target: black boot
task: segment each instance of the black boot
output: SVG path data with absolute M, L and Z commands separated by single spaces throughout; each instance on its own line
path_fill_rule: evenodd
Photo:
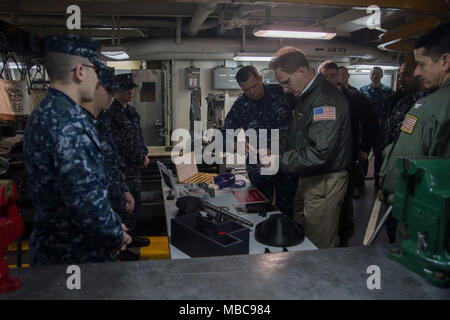
M 140 256 L 140 254 L 135 253 L 129 250 L 123 250 L 125 251 L 121 251 L 118 255 L 118 260 L 121 261 L 135 261 L 139 260 Z
M 150 244 L 150 240 L 146 238 L 138 237 L 132 235 L 132 240 L 131 244 L 126 247 L 132 248 L 141 247 L 149 246 Z

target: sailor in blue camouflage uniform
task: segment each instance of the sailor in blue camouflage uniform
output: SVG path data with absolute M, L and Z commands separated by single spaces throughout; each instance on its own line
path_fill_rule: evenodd
M 390 86 L 386 86 L 380 82 L 383 76 L 383 70 L 379 67 L 374 67 L 372 70 L 370 75 L 371 83 L 360 88 L 360 92 L 368 98 L 378 119 L 378 125 L 381 126 L 383 122 L 389 115 L 389 101 L 394 92 Z M 373 148 L 375 158 L 374 165 L 375 187 L 378 188 L 378 178 L 383 159 L 382 154 L 382 149 L 379 147 L 380 143 L 380 137 L 377 136 L 376 142 Z M 364 160 L 364 170 L 367 174 L 368 161 Z
M 140 116 L 134 107 L 128 103 L 133 100 L 134 92 L 134 88 L 138 86 L 133 82 L 132 74 L 120 74 L 115 78 L 118 89 L 115 93 L 115 97 L 109 109 L 105 113 L 105 117 L 109 121 L 112 133 L 119 157 L 119 165 L 125 177 L 127 185 L 135 201 L 135 206 L 126 223 L 133 237 L 133 242 L 139 246 L 144 246 L 149 244 L 148 240 L 137 238 L 133 234 L 136 227 L 136 215 L 140 205 L 141 194 L 141 169 L 147 167 L 149 162 L 148 155 L 148 150 L 144 143 L 142 133 L 140 122 Z M 135 240 L 141 240 L 142 244 L 137 244 Z
M 108 198 L 107 181 L 104 168 L 104 156 L 97 132 L 97 122 L 94 116 L 79 105 L 94 99 L 94 94 L 98 81 L 97 72 L 104 67 L 97 57 L 98 43 L 93 40 L 69 35 L 47 37 L 44 63 L 51 80 L 50 87 L 46 96 L 30 116 L 24 135 L 24 161 L 28 176 L 28 191 L 35 210 L 35 219 L 29 243 L 30 265 L 66 264 L 115 261 L 118 250 L 123 250 L 132 239 L 124 232 L 119 215 L 112 209 Z
M 287 131 L 292 111 L 291 107 L 294 105 L 294 97 L 290 95 L 285 94 L 281 86 L 273 84 L 264 85 L 262 77 L 253 66 L 245 66 L 240 69 L 236 75 L 236 79 L 238 83 L 243 90 L 243 94 L 237 99 L 231 108 L 226 117 L 223 130 L 225 138 L 225 129 L 242 129 L 246 130 L 252 128 L 258 133 L 258 129 L 267 129 L 267 144 L 266 148 L 270 148 L 271 135 L 270 129 L 280 129 L 280 137 L 283 131 Z M 260 164 L 249 164 L 247 160 L 246 170 L 251 183 L 258 189 L 272 202 L 275 190 L 276 205 L 279 210 L 290 217 L 293 218 L 294 201 L 298 180 L 297 176 L 283 173 L 280 171 L 274 175 L 261 175 L 261 168 Z
M 130 214 L 134 208 L 134 199 L 129 190 L 124 177 L 120 169 L 118 161 L 118 153 L 112 133 L 108 117 L 106 117 L 104 111 L 108 109 L 115 92 L 118 88 L 115 82 L 114 68 L 106 67 L 99 72 L 99 84 L 95 92 L 94 100 L 83 105 L 83 107 L 89 110 L 96 118 L 98 122 L 98 134 L 105 160 L 104 165 L 108 188 L 108 198 L 114 211 L 118 213 L 124 225 L 128 227 Z M 129 250 L 124 250 L 119 253 L 118 258 L 121 261 L 128 261 L 139 260 L 139 255 Z M 126 247 L 133 247 L 133 242 Z
M 383 119 L 385 119 L 389 114 L 388 106 L 389 98 L 392 96 L 393 92 L 392 88 L 381 83 L 381 80 L 383 76 L 383 70 L 379 67 L 374 67 L 371 73 L 371 83 L 367 85 L 360 88 L 360 92 L 366 96 L 370 100 L 374 110 L 379 120 L 379 125 L 381 125 Z
M 104 164 L 108 183 L 108 193 L 110 202 L 112 207 L 120 216 L 123 222 L 127 227 L 129 216 L 128 209 L 130 200 L 134 207 L 134 199 L 127 200 L 126 194 L 132 197 L 121 170 L 120 170 L 118 157 L 118 152 L 111 129 L 110 119 L 106 116 L 106 112 L 102 111 L 98 116 L 98 132 L 102 146 L 103 151 L 105 158 Z M 104 106 L 104 111 L 109 108 L 114 92 L 118 90 L 118 86 L 115 82 L 114 68 L 108 68 L 103 70 L 102 70 L 99 76 L 99 82 L 107 91 L 110 95 L 110 99 Z

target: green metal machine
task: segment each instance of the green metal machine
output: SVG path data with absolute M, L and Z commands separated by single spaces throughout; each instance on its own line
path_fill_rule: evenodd
M 441 287 L 450 287 L 450 159 L 434 158 L 410 159 L 398 158 L 397 167 L 402 171 L 394 197 L 393 217 L 398 220 L 400 224 L 404 224 L 406 232 L 405 240 L 401 242 L 400 248 L 393 249 L 389 254 L 390 258 L 401 263 L 413 271 L 419 274 L 432 284 Z

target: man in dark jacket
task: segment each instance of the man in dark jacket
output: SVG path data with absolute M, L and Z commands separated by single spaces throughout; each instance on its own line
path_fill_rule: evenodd
M 292 47 L 280 49 L 270 66 L 285 92 L 289 92 L 298 98 L 289 129 L 289 135 L 286 140 L 280 139 L 280 165 L 282 171 L 295 173 L 299 175 L 299 181 L 296 197 L 296 212 L 299 216 L 298 222 L 304 226 L 306 236 L 319 248 L 334 248 L 336 244 L 341 206 L 347 189 L 348 177 L 347 171 L 351 161 L 352 152 L 351 133 L 351 121 L 347 102 L 343 94 L 320 74 L 316 75 L 302 52 Z
M 361 160 L 366 160 L 376 138 L 377 126 L 376 116 L 367 98 L 357 90 L 348 89 L 338 81 L 338 67 L 336 63 L 330 60 L 322 63 L 319 67 L 318 71 L 324 75 L 325 79 L 341 90 L 348 101 L 351 119 L 352 135 L 352 143 L 353 149 L 351 166 L 349 168 L 349 179 L 348 188 L 341 211 L 339 230 L 339 246 L 343 247 L 348 245 L 348 240 L 353 236 L 355 226 L 352 197 L 359 198 L 359 192 L 356 186 L 356 182 L 362 175 L 362 171 Z

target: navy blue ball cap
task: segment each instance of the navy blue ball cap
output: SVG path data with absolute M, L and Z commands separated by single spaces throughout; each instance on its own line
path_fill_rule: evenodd
M 102 68 L 98 76 L 100 84 L 104 87 L 109 91 L 119 91 L 119 88 L 115 80 L 115 73 L 114 68 L 108 67 Z
M 106 66 L 98 59 L 98 50 L 99 44 L 96 40 L 68 34 L 69 35 L 53 35 L 45 37 L 45 51 L 52 51 L 72 55 L 88 58 L 97 68 L 103 68 Z
M 116 75 L 115 79 L 117 84 L 119 88 L 117 91 L 125 91 L 133 88 L 138 86 L 133 82 L 132 74 L 130 73 L 126 74 L 122 74 Z
M 97 69 L 102 70 L 106 68 L 108 68 L 101 60 L 96 57 L 90 57 L 92 58 L 88 58 L 94 65 L 95 67 L 96 65 Z

